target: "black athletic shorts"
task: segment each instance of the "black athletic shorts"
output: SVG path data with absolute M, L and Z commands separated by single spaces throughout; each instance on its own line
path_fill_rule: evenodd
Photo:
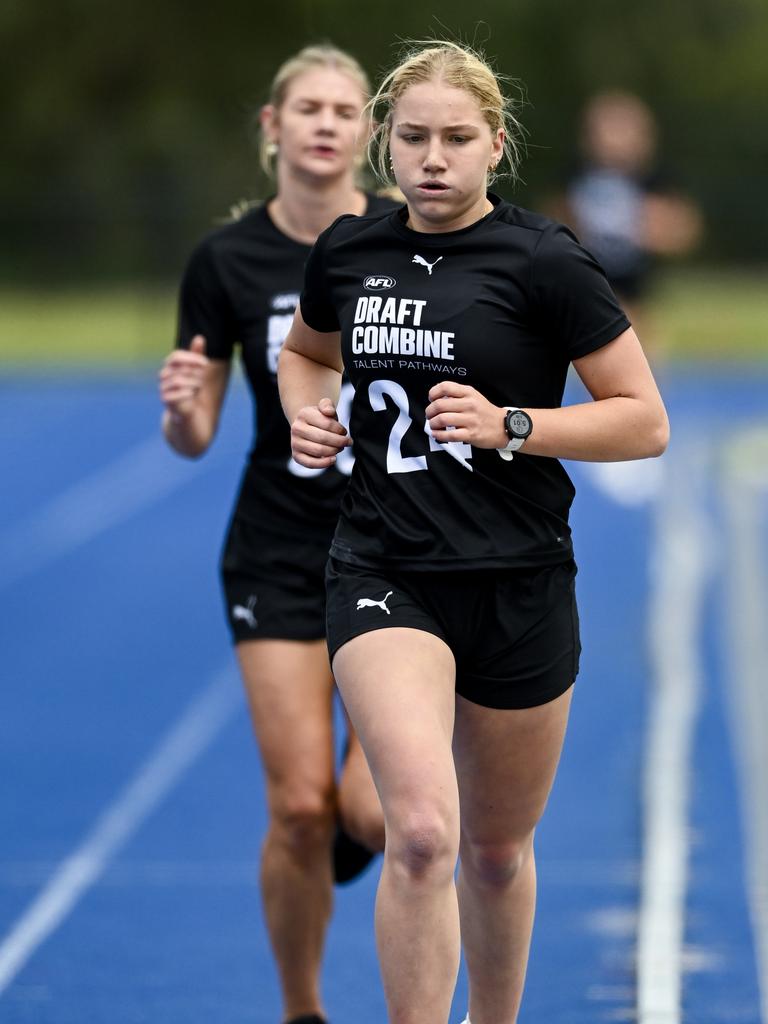
M 343 644 L 362 633 L 389 627 L 412 627 L 439 636 L 453 652 L 456 663 L 456 691 L 466 699 L 483 706 L 502 709 L 526 708 L 546 703 L 567 691 L 577 676 L 581 646 L 575 590 L 576 564 L 572 561 L 540 568 L 444 572 L 410 572 L 363 569 L 330 557 L 326 571 L 328 644 L 331 659 Z
M 221 560 L 221 574 L 227 615 L 234 644 L 251 639 L 317 640 L 325 638 L 325 594 L 324 573 L 331 537 L 289 537 L 268 532 L 252 521 L 234 517 L 226 538 Z

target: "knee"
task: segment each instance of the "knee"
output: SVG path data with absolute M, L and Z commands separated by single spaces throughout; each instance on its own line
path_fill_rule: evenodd
M 281 845 L 290 849 L 293 854 L 298 856 L 314 853 L 319 847 L 329 848 L 334 822 L 334 804 L 332 794 L 312 789 L 307 789 L 302 791 L 282 792 L 273 797 L 271 808 L 272 829 Z
M 458 844 L 453 837 L 455 831 L 449 818 L 436 811 L 409 811 L 391 825 L 388 821 L 386 855 L 398 872 L 412 880 L 428 879 L 439 882 L 445 878 L 452 879 L 458 852 Z
M 498 889 L 505 888 L 514 883 L 527 867 L 533 863 L 533 835 L 520 840 L 510 840 L 502 842 L 478 842 L 463 838 L 461 848 L 461 868 L 463 876 L 469 883 L 485 888 Z

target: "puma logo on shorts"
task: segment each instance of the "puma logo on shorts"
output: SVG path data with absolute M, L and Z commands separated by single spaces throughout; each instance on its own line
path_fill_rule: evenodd
M 378 607 L 384 610 L 389 615 L 391 614 L 386 602 L 393 592 L 390 590 L 380 602 L 369 598 L 360 598 L 357 602 L 356 610 L 359 611 L 367 607 Z
M 232 608 L 232 618 L 236 621 L 243 621 L 252 629 L 256 629 L 258 624 L 253 612 L 254 607 L 257 601 L 256 595 L 251 595 L 248 600 L 247 607 L 236 603 Z

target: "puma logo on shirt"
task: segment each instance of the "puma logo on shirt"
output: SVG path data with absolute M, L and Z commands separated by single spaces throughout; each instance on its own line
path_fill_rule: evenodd
M 431 264 L 419 255 L 414 255 L 411 262 L 426 267 L 430 276 L 432 275 L 432 270 L 443 257 L 441 256 Z
M 390 616 L 390 611 L 386 605 L 386 602 L 393 592 L 389 591 L 381 601 L 366 598 L 362 598 L 357 601 L 356 610 L 360 610 L 366 607 L 378 607 L 385 611 Z

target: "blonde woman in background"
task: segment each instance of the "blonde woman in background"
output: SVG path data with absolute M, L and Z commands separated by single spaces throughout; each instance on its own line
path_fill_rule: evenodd
M 337 883 L 353 879 L 384 843 L 382 814 L 365 759 L 354 732 L 349 732 L 341 779 L 334 778 L 333 683 L 325 641 L 324 565 L 352 463 L 351 455 L 328 467 L 306 468 L 292 460 L 288 426 L 283 417 L 276 384 L 277 357 L 290 324 L 303 279 L 303 267 L 318 234 L 342 214 L 384 214 L 395 204 L 365 193 L 356 185 L 355 168 L 368 133 L 362 113 L 368 97 L 367 77 L 353 57 L 330 46 L 309 46 L 285 62 L 276 75 L 269 100 L 260 113 L 263 160 L 276 174 L 276 195 L 205 237 L 192 254 L 181 287 L 177 348 L 166 360 L 160 374 L 164 435 L 173 449 L 187 457 L 202 456 L 214 439 L 237 346 L 255 403 L 255 437 L 240 485 L 221 561 L 226 608 L 266 777 L 269 823 L 261 858 L 261 887 L 265 917 L 282 987 L 285 1019 L 296 1024 L 321 1024 L 324 1018 L 319 979 L 324 940 L 332 906 L 332 858 Z

